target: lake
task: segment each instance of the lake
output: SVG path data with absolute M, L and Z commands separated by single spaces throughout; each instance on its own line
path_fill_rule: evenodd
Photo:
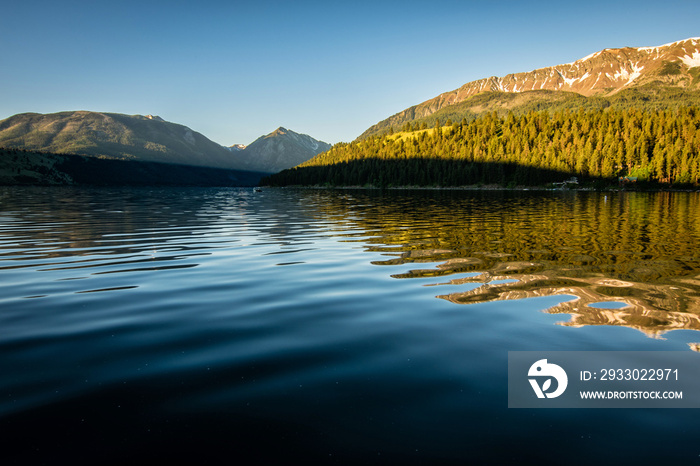
M 176 188 L 0 188 L 0 463 L 5 464 L 96 464 L 186 460 L 194 464 L 281 462 L 444 464 L 531 462 L 535 464 L 627 463 L 656 461 L 690 463 L 700 459 L 696 412 L 691 409 L 508 409 L 508 351 L 699 351 L 700 342 L 700 193 L 319 190 Z

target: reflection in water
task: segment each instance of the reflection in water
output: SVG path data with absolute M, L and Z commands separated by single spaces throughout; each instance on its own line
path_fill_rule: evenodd
M 571 320 L 560 324 L 565 326 L 614 325 L 635 328 L 654 338 L 674 328 L 700 330 L 700 216 L 696 215 L 700 196 L 696 193 L 565 193 L 561 194 L 489 193 L 448 193 L 422 195 L 417 202 L 407 195 L 396 195 L 392 209 L 386 205 L 363 208 L 358 223 L 372 233 L 369 249 L 393 258 L 374 262 L 378 265 L 397 265 L 411 263 L 437 263 L 433 266 L 391 275 L 400 279 L 469 275 L 434 285 L 466 286 L 467 290 L 443 292 L 438 297 L 460 305 L 501 300 L 513 300 L 552 295 L 572 295 L 572 300 L 550 308 L 545 312 L 571 314 Z M 347 214 L 358 218 L 359 211 Z
M 305 254 L 316 250 L 315 239 L 340 236 L 341 241 L 360 242 L 365 250 L 385 256 L 372 264 L 391 267 L 390 276 L 399 279 L 428 279 L 441 290 L 436 296 L 459 305 L 557 295 L 571 296 L 570 300 L 545 311 L 572 316 L 565 326 L 606 325 L 628 326 L 655 338 L 672 329 L 700 329 L 700 193 L 485 192 L 443 191 L 378 191 L 270 190 L 258 194 L 240 190 L 137 190 L 113 196 L 103 190 L 48 190 L 42 194 L 38 188 L 32 194 L 42 199 L 41 209 L 21 205 L 10 190 L 0 197 L 6 228 L 0 227 L 0 270 L 31 267 L 44 271 L 65 272 L 58 280 L 83 280 L 87 283 L 75 293 L 127 290 L 141 285 L 128 282 L 112 286 L 91 286 L 86 278 L 107 274 L 131 275 L 135 272 L 194 268 L 206 257 L 224 248 L 262 246 L 260 254 L 281 258 L 276 265 L 292 267 L 305 263 Z M 26 298 L 40 298 L 46 294 L 28 294 Z M 422 266 L 405 270 L 405 264 Z M 149 209 L 144 213 L 144 195 Z
M 490 284 L 503 277 L 491 277 L 486 273 L 471 280 L 476 281 L 484 280 L 484 275 L 488 276 L 483 286 L 470 291 L 437 296 L 459 304 L 466 304 L 498 300 L 511 300 L 552 295 L 573 295 L 574 299 L 549 308 L 546 312 L 554 314 L 571 314 L 571 321 L 559 323 L 566 326 L 580 327 L 586 325 L 612 325 L 625 326 L 637 329 L 654 338 L 669 330 L 680 329 L 700 330 L 700 305 L 688 295 L 698 292 L 689 288 L 683 289 L 673 286 L 626 282 L 618 280 L 601 278 L 579 278 L 575 280 L 559 277 L 555 279 L 543 274 L 535 275 L 509 275 L 513 282 L 498 284 Z
M 247 189 L 132 189 L 0 188 L 0 417 L 4 426 L 0 464 L 41 464 L 69 458 L 73 464 L 122 464 L 149 457 L 198 464 L 251 451 L 251 445 L 265 445 L 271 463 L 316 462 L 407 464 L 510 464 L 516 450 L 521 463 L 546 464 L 556 457 L 587 465 L 617 451 L 616 463 L 697 459 L 694 416 L 683 410 L 642 410 L 629 414 L 604 410 L 511 410 L 507 408 L 506 352 L 531 350 L 700 349 L 697 335 L 676 333 L 663 342 L 613 328 L 571 329 L 576 326 L 628 326 L 655 338 L 672 329 L 699 329 L 700 219 L 697 193 L 624 194 L 428 191 L 343 191 L 270 189 L 259 194 Z M 652 452 L 637 449 L 638 440 L 651 435 L 668 448 Z M 551 439 L 546 455 L 531 447 L 543 438 Z M 567 314 L 561 320 L 538 312 Z

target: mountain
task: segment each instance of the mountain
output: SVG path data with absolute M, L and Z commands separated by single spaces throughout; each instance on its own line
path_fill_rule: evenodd
M 271 133 L 260 138 L 236 153 L 242 163 L 242 168 L 249 170 L 273 173 L 298 165 L 310 159 L 314 156 L 331 148 L 330 144 L 315 139 L 305 134 L 300 134 L 282 127 L 280 127 Z
M 440 112 L 448 118 L 475 117 L 487 111 L 500 109 L 513 110 L 543 109 L 551 106 L 573 108 L 583 106 L 603 107 L 626 100 L 632 96 L 662 102 L 678 102 L 677 96 L 688 94 L 695 100 L 700 96 L 700 38 L 691 38 L 656 47 L 627 47 L 602 50 L 570 63 L 499 77 L 491 77 L 470 82 L 458 88 L 400 112 L 374 125 L 361 135 L 360 139 L 392 129 L 399 129 L 408 122 L 421 121 Z
M 569 64 L 475 81 L 405 110 L 375 125 L 350 144 L 338 144 L 301 165 L 265 178 L 260 183 L 278 186 L 296 185 L 363 186 L 466 186 L 481 185 L 542 186 L 553 183 L 560 187 L 581 183 L 590 187 L 624 183 L 654 184 L 698 187 L 700 179 L 700 39 L 692 38 L 656 47 L 605 49 Z
M 60 154 L 72 154 L 113 159 L 155 162 L 264 172 L 271 173 L 294 166 L 309 159 L 318 153 L 330 149 L 330 145 L 304 134 L 299 134 L 281 127 L 247 146 L 240 144 L 224 147 L 185 126 L 169 122 L 155 115 L 130 115 L 84 111 L 74 111 L 49 114 L 27 113 L 15 115 L 0 122 L 0 147 L 50 152 Z
M 15 115 L 0 122 L 0 147 L 81 155 L 114 159 L 143 161 L 235 169 L 242 168 L 240 160 L 229 150 L 185 126 L 168 122 L 157 116 L 149 115 L 145 116 L 83 111 L 71 111 L 50 114 L 27 113 Z

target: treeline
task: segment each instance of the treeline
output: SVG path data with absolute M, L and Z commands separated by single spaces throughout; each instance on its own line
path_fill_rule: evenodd
M 530 112 L 547 111 L 551 113 L 582 110 L 589 111 L 598 111 L 606 109 L 624 110 L 633 109 L 646 111 L 673 110 L 682 107 L 700 107 L 700 90 L 695 90 L 700 83 L 700 67 L 690 69 L 692 80 L 692 87 L 678 87 L 657 82 L 628 88 L 609 96 L 596 95 L 587 97 L 573 92 L 544 90 L 526 91 L 517 93 L 493 91 L 479 93 L 461 102 L 447 106 L 431 114 L 418 118 L 415 113 L 419 106 L 412 107 L 372 126 L 357 139 L 363 140 L 368 136 L 387 133 L 391 126 L 398 128 L 408 121 L 433 127 L 438 119 L 443 122 L 449 120 L 460 121 L 464 118 L 470 121 L 496 110 L 500 116 L 505 117 L 511 111 L 518 117 Z
M 256 186 L 264 173 L 247 171 L 146 161 L 124 160 L 84 156 L 73 154 L 57 154 L 49 152 L 0 147 L 0 185 L 45 185 L 110 186 Z
M 274 185 L 365 185 L 431 185 L 454 186 L 484 183 L 538 185 L 572 176 L 588 179 L 615 179 L 625 177 L 661 183 L 697 184 L 700 179 L 700 108 L 686 107 L 673 110 L 645 111 L 636 109 L 579 111 L 531 112 L 517 117 L 511 113 L 501 118 L 495 111 L 472 121 L 438 123 L 431 129 L 408 123 L 399 131 L 349 143 L 342 143 L 299 166 L 264 179 L 263 183 Z

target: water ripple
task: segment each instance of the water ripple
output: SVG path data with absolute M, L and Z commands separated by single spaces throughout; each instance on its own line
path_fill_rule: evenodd
M 163 436 L 169 449 L 208 437 L 216 449 L 256 427 L 267 434 L 271 425 L 290 424 L 282 433 L 294 442 L 300 425 L 313 430 L 333 452 L 367 447 L 367 437 L 382 445 L 432 447 L 431 461 L 446 455 L 468 461 L 463 452 L 486 446 L 498 456 L 500 445 L 521 439 L 520 425 L 528 424 L 534 440 L 551 437 L 551 429 L 569 433 L 592 428 L 617 441 L 626 431 L 635 442 L 642 434 L 639 425 L 656 429 L 658 419 L 647 415 L 598 417 L 513 412 L 504 408 L 506 351 L 542 349 L 637 349 L 698 350 L 700 323 L 700 197 L 692 193 L 543 193 L 400 192 L 300 190 L 150 189 L 0 188 L 0 418 L 12 420 L 11 447 L 36 437 L 43 448 L 51 433 L 65 450 L 84 451 L 62 426 L 78 417 L 93 422 L 88 429 L 111 433 L 100 438 L 134 437 L 104 451 L 136 456 L 135 446 L 150 442 L 143 425 L 166 433 L 171 422 L 187 424 L 182 434 Z M 694 418 L 673 422 L 685 445 L 693 445 Z M 655 430 L 665 445 L 676 438 Z

